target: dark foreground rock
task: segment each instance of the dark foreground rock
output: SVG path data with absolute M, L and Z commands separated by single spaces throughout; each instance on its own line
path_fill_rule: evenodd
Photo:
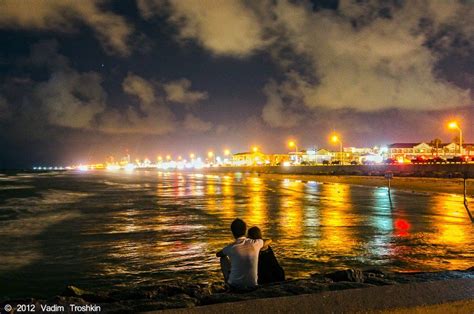
M 41 310 L 41 306 L 45 304 L 63 306 L 65 312 L 73 312 L 69 305 L 90 306 L 86 312 L 93 312 L 122 313 L 139 312 L 177 308 L 187 308 L 196 306 L 256 299 L 315 293 L 327 291 L 361 288 L 377 286 L 465 278 L 474 278 L 474 268 L 472 267 L 467 270 L 426 273 L 387 273 L 376 269 L 370 270 L 349 269 L 323 274 L 314 274 L 309 278 L 304 279 L 288 280 L 284 282 L 261 286 L 253 292 L 240 293 L 226 291 L 223 283 L 199 284 L 194 284 L 179 282 L 154 286 L 148 286 L 102 292 L 89 291 L 73 286 L 68 286 L 60 295 L 48 300 L 25 299 L 21 300 L 4 300 L 0 304 L 2 310 L 6 304 L 10 304 L 14 309 L 16 304 L 35 304 L 37 313 Z M 100 311 L 97 307 L 92 306 L 100 306 Z

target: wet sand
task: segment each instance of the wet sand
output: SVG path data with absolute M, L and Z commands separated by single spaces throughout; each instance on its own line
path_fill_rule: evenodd
M 391 188 L 400 190 L 418 192 L 439 193 L 458 194 L 462 195 L 464 191 L 463 188 L 463 179 L 457 178 L 450 179 L 446 178 L 409 177 L 394 177 L 391 181 Z M 317 175 L 302 175 L 280 174 L 258 174 L 259 176 L 268 178 L 277 179 L 285 178 L 293 180 L 310 181 L 314 181 L 326 183 L 335 183 L 376 187 L 388 187 L 388 181 L 386 178 L 379 176 L 355 176 Z M 469 197 L 474 197 L 474 179 L 467 179 L 467 192 Z

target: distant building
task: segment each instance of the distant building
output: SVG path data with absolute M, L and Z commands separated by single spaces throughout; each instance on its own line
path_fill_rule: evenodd
M 288 153 L 289 159 L 293 164 L 298 164 L 305 160 L 305 158 L 307 155 L 307 151 L 305 150 L 301 150 L 299 151 L 292 151 Z
M 418 143 L 395 143 L 388 146 L 388 154 L 391 158 L 400 159 L 410 159 L 414 158 L 418 156 L 426 156 L 426 157 L 438 155 L 440 156 L 451 157 L 459 154 L 459 143 L 443 143 L 437 146 L 438 148 L 425 142 Z M 463 147 L 462 152 L 463 155 L 474 155 L 474 144 L 467 143 L 463 143 Z
M 343 147 L 344 155 L 344 162 L 349 162 L 354 161 L 358 163 L 370 163 L 381 162 L 383 159 L 381 149 L 378 147 L 371 148 L 367 147 L 357 148 L 359 147 Z M 335 158 L 340 158 L 339 152 L 334 152 Z
M 455 155 L 459 154 L 459 143 L 450 143 L 448 144 L 442 144 L 438 147 L 439 155 L 449 155 L 447 156 Z M 463 143 L 462 146 L 462 154 L 465 155 L 474 155 L 474 144 L 470 143 Z M 433 149 L 436 150 L 436 148 Z
M 316 151 L 314 151 L 314 154 L 309 154 L 308 156 L 310 161 L 315 161 L 313 162 L 317 164 L 321 164 L 325 161 L 329 161 L 328 162 L 332 159 L 332 153 L 329 151 L 325 149 L 320 149 Z
M 269 154 L 271 155 L 267 155 L 267 160 L 271 163 L 269 164 L 275 166 L 278 165 L 283 165 L 283 163 L 290 161 L 290 156 L 287 154 Z
M 356 155 L 371 154 L 376 153 L 376 152 L 378 149 L 378 147 L 372 148 L 365 148 L 349 147 L 345 147 L 343 148 L 344 152 L 349 153 Z
M 247 152 L 237 153 L 232 156 L 232 165 L 235 166 L 248 166 L 261 165 L 270 164 L 270 161 L 267 155 L 261 152 L 257 151 L 258 152 Z
M 296 152 L 289 152 L 288 155 L 292 163 L 297 164 L 321 164 L 325 161 L 330 161 L 333 157 L 333 153 L 325 149 L 306 149 L 308 150 L 303 150 Z
M 419 143 L 393 143 L 388 146 L 388 153 L 391 158 L 397 158 L 395 159 L 401 158 L 410 159 L 422 155 L 427 155 L 432 153 L 432 147 L 428 144 L 424 142 Z

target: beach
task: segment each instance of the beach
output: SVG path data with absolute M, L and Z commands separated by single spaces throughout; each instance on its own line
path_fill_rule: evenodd
M 391 188 L 405 191 L 435 193 L 441 193 L 458 194 L 463 195 L 464 191 L 464 179 L 458 178 L 441 178 L 419 177 L 393 177 L 390 182 Z M 373 187 L 388 187 L 388 179 L 382 176 L 362 176 L 340 175 L 319 175 L 301 174 L 297 175 L 291 174 L 269 174 L 263 173 L 258 175 L 274 179 L 279 179 L 283 178 L 295 180 L 308 181 L 313 181 L 327 183 L 334 183 Z M 467 195 L 470 197 L 474 196 L 474 179 L 466 179 L 467 189 Z

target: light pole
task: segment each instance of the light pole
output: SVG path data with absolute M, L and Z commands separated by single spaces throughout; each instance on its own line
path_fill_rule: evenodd
M 333 135 L 331 138 L 331 140 L 334 144 L 335 143 L 339 142 L 340 146 L 340 157 L 341 165 L 345 164 L 344 163 L 343 149 L 343 145 L 341 140 L 337 135 Z
M 291 148 L 295 148 L 295 162 L 298 163 L 298 149 L 297 145 L 295 141 L 290 141 L 289 140 L 288 145 Z
M 229 160 L 229 158 L 231 154 L 231 153 L 230 149 L 224 149 L 224 164 L 229 165 L 231 164 L 232 158 Z
M 296 142 L 294 141 L 290 141 L 288 144 L 289 147 L 292 148 L 294 147 L 295 149 L 295 153 L 299 152 L 298 151 L 298 148 Z
M 211 151 L 209 151 L 208 154 L 208 158 L 210 158 L 211 159 L 213 164 L 215 164 L 214 157 L 214 153 Z
M 459 125 L 456 121 L 453 121 L 449 123 L 448 126 L 449 129 L 455 129 L 459 130 L 459 151 L 461 157 L 462 155 L 462 144 L 463 140 L 462 135 L 462 130 Z
M 253 165 L 257 165 L 259 160 L 259 156 L 256 154 L 259 152 L 259 148 L 257 146 L 253 146 L 252 149 L 252 151 L 253 153 L 251 158 L 254 159 L 250 162 L 253 162 Z

